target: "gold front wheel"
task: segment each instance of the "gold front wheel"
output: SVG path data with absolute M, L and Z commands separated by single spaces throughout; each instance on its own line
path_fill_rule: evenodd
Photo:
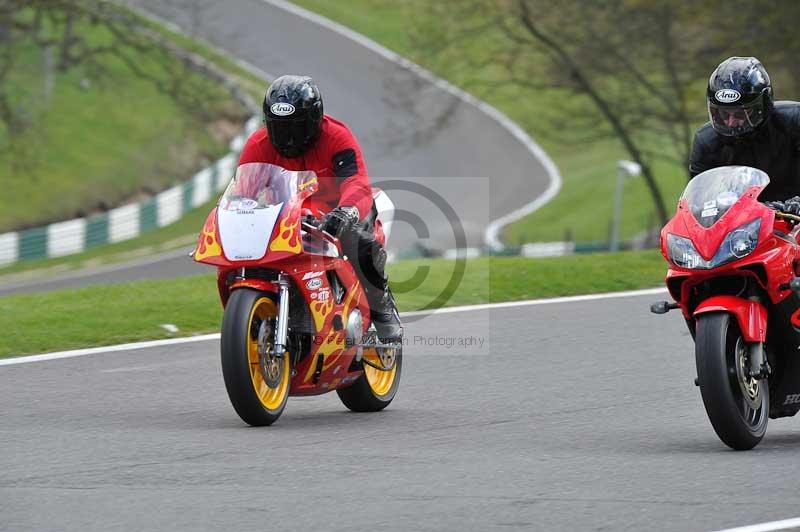
M 254 426 L 271 425 L 279 418 L 285 407 L 290 392 L 291 364 L 289 353 L 276 354 L 272 352 L 277 316 L 277 304 L 271 295 L 245 288 L 234 291 L 228 301 L 223 318 L 221 345 L 221 356 L 223 375 L 229 397 L 234 408 L 243 421 Z

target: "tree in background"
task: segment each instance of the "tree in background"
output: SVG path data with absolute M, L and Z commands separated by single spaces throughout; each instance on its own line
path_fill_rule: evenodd
M 663 197 L 652 168 L 654 160 L 665 159 L 687 168 L 694 128 L 706 120 L 704 88 L 710 73 L 719 62 L 730 55 L 758 55 L 770 69 L 791 71 L 796 87 L 800 78 L 793 59 L 800 50 L 800 39 L 793 33 L 800 16 L 800 4 L 780 2 L 785 11 L 763 1 L 715 0 L 699 3 L 671 0 L 565 0 L 556 4 L 543 0 L 444 0 L 429 4 L 417 23 L 428 30 L 417 34 L 419 49 L 463 63 L 463 68 L 492 66 L 493 78 L 484 84 L 490 90 L 501 90 L 504 85 L 514 86 L 525 98 L 537 98 L 558 89 L 557 112 L 536 117 L 544 134 L 564 143 L 560 132 L 569 131 L 569 142 L 589 142 L 610 137 L 618 139 L 632 160 L 640 164 L 658 219 L 663 223 L 668 219 Z M 481 54 L 459 54 L 459 48 L 480 41 Z M 467 85 L 481 87 L 481 81 L 465 79 Z M 441 31 L 429 31 L 432 24 Z

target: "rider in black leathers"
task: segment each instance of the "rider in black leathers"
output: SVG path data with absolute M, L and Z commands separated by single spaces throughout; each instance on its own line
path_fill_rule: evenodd
M 777 207 L 786 212 L 800 214 L 800 197 L 796 196 L 800 189 L 800 102 L 774 102 L 770 79 L 762 64 L 754 57 L 731 57 L 719 65 L 709 79 L 707 98 L 710 121 L 697 131 L 693 142 L 689 168 L 690 177 L 712 168 L 728 165 L 745 165 L 764 170 L 770 177 L 770 183 L 761 194 L 760 199 L 777 201 Z

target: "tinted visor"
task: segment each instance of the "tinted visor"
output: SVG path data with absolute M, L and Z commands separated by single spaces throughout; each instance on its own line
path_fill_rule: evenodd
M 709 116 L 714 130 L 723 135 L 728 136 L 737 136 L 746 134 L 756 129 L 764 121 L 764 114 L 763 99 L 759 98 L 754 101 L 747 104 L 739 105 L 719 105 L 711 101 L 708 102 L 708 106 Z
M 294 157 L 300 155 L 307 147 L 309 140 L 309 131 L 308 122 L 305 118 L 285 119 L 278 119 L 269 117 L 266 121 L 266 125 L 270 140 L 275 148 L 283 155 L 287 157 Z

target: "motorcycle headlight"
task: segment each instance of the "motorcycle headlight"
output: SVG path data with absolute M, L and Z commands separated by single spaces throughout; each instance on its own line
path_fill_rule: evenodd
M 670 260 L 679 267 L 690 269 L 711 269 L 748 255 L 757 247 L 760 229 L 761 219 L 758 218 L 735 229 L 728 234 L 715 254 L 710 261 L 703 259 L 689 239 L 671 234 L 667 234 L 667 247 Z
M 667 236 L 667 247 L 670 260 L 675 264 L 680 267 L 691 269 L 702 268 L 708 268 L 708 261 L 702 258 L 692 243 L 688 238 L 682 237 L 669 233 Z
M 728 234 L 717 252 L 710 262 L 712 268 L 749 255 L 757 246 L 760 229 L 761 219 L 758 218 L 737 228 Z

